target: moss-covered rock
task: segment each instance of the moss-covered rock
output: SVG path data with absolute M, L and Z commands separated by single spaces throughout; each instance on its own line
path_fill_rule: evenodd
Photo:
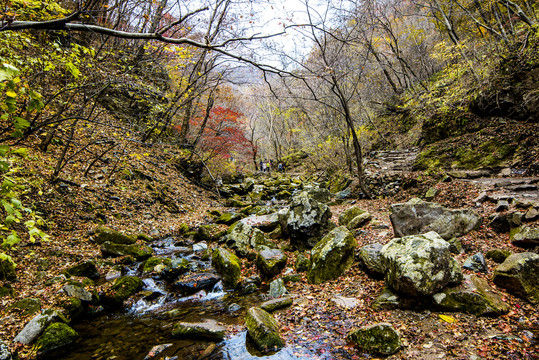
M 356 217 L 365 213 L 366 213 L 366 211 L 361 209 L 357 206 L 353 206 L 342 212 L 339 216 L 339 225 L 344 226 L 346 226 L 350 221 Z
M 511 252 L 507 250 L 499 249 L 492 249 L 494 250 L 489 250 L 485 255 L 486 259 L 490 259 L 499 264 L 503 263 L 506 259 L 508 257 L 511 255 Z
M 36 345 L 39 349 L 39 353 L 47 353 L 54 350 L 59 349 L 65 346 L 72 344 L 79 336 L 77 332 L 66 324 L 64 323 L 57 322 L 49 325 L 38 339 Z
M 308 274 L 308 279 L 310 283 L 319 284 L 329 280 L 334 279 L 342 275 L 352 264 L 354 257 L 354 251 L 358 244 L 350 232 L 345 226 L 341 226 L 334 229 L 321 240 L 311 251 L 311 268 Z
M 225 336 L 225 327 L 218 325 L 215 321 L 207 320 L 206 322 L 196 323 L 189 323 L 185 322 L 175 323 L 172 330 L 172 335 L 175 337 L 180 338 L 197 339 L 195 340 L 204 339 L 214 341 L 222 341 Z
M 229 251 L 221 248 L 214 249 L 212 256 L 212 265 L 223 278 L 223 282 L 228 288 L 235 289 L 239 281 L 241 274 L 241 263 L 238 257 L 233 254 Z
M 257 348 L 262 352 L 275 351 L 284 347 L 285 343 L 279 333 L 279 324 L 269 313 L 262 309 L 257 307 L 252 307 L 247 312 L 245 320 L 248 333 Z
M 348 229 L 352 230 L 357 229 L 365 225 L 372 219 L 372 215 L 370 213 L 366 212 L 365 212 L 353 218 L 346 226 Z
M 11 285 L 9 284 L 5 284 L 2 286 L 0 286 L 0 298 L 5 297 L 12 296 L 14 295 L 14 291 Z
M 79 264 L 73 266 L 65 270 L 63 273 L 66 277 L 74 276 L 78 276 L 85 277 L 92 279 L 96 279 L 100 277 L 100 275 L 96 267 L 95 262 L 90 260 L 91 261 L 86 261 Z
M 169 269 L 172 262 L 172 260 L 168 258 L 158 257 L 150 257 L 144 262 L 143 269 L 143 273 L 148 274 L 148 273 L 152 273 L 161 274 L 168 269 Z
M 278 278 L 270 282 L 270 286 L 268 294 L 271 298 L 278 298 L 287 293 L 289 293 L 288 292 L 285 286 L 284 281 L 282 278 Z
M 384 356 L 393 354 L 399 351 L 402 346 L 400 335 L 389 323 L 376 323 L 351 332 L 348 336 L 348 340 L 354 342 L 363 351 L 375 355 L 384 355 Z
M 232 224 L 241 219 L 242 215 L 237 213 L 228 212 L 224 212 L 214 221 L 218 224 L 232 225 Z
M 271 313 L 272 312 L 279 309 L 291 306 L 293 302 L 292 298 L 288 297 L 282 297 L 274 299 L 265 302 L 260 305 L 260 309 L 261 308 L 266 311 Z
M 15 264 L 11 258 L 7 255 L 3 253 L 0 252 L 0 280 L 14 281 L 17 279 L 16 274 L 15 268 Z
M 534 247 L 539 246 L 539 228 L 534 228 L 527 226 L 523 226 L 515 229 L 511 230 L 510 235 L 510 239 L 513 245 L 526 248 Z
M 134 244 L 129 245 L 112 243 L 107 241 L 101 244 L 101 252 L 104 257 L 112 257 L 127 256 L 131 256 L 140 261 L 151 257 L 153 250 L 150 246 Z
M 26 298 L 16 302 L 10 306 L 10 309 L 15 310 L 21 314 L 19 315 L 25 316 L 35 314 L 40 312 L 42 303 L 40 299 L 34 298 Z
M 79 319 L 84 313 L 84 308 L 81 300 L 75 297 L 71 297 L 60 302 L 60 307 L 62 307 L 64 315 L 71 320 Z
M 295 270 L 298 272 L 306 272 L 310 270 L 311 266 L 311 260 L 307 256 L 302 253 L 298 253 L 297 258 L 296 256 Z
M 225 235 L 227 231 L 220 226 L 216 224 L 209 224 L 207 225 L 203 225 L 199 226 L 195 235 L 194 238 L 195 241 L 215 241 Z
M 108 242 L 116 244 L 134 244 L 136 241 L 136 237 L 131 235 L 127 235 L 121 232 L 107 228 L 101 227 L 96 230 L 95 242 L 99 244 L 103 244 L 104 242 Z
M 286 265 L 287 261 L 287 257 L 283 251 L 278 249 L 267 249 L 259 252 L 257 256 L 256 265 L 258 269 L 262 275 L 269 278 L 279 274 L 283 270 Z
M 141 290 L 142 290 L 143 284 L 142 280 L 135 276 L 124 276 L 116 279 L 112 286 L 104 293 L 103 300 L 104 304 L 110 307 L 115 308 L 122 308 L 124 301 Z
M 28 322 L 19 334 L 12 340 L 16 343 L 19 343 L 27 345 L 33 343 L 43 332 L 51 323 L 56 322 L 62 322 L 67 323 L 68 321 L 62 314 L 54 310 L 48 309 L 37 315 Z

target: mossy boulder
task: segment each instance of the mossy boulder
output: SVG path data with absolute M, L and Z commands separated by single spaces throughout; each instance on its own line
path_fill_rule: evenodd
M 16 274 L 15 268 L 15 264 L 11 258 L 7 255 L 3 253 L 0 253 L 0 280 L 14 281 L 17 279 Z
M 172 330 L 172 336 L 179 338 L 196 339 L 194 340 L 204 339 L 214 341 L 220 341 L 224 340 L 226 328 L 218 324 L 213 320 L 207 320 L 204 322 L 197 323 L 193 323 L 183 322 L 175 323 Z
M 351 332 L 348 336 L 348 340 L 354 343 L 363 351 L 373 355 L 380 355 L 385 356 L 393 354 L 397 352 L 402 348 L 402 344 L 399 333 L 395 330 L 391 324 L 387 323 L 378 323 L 372 325 L 366 326 L 360 329 Z
M 226 229 L 224 229 L 220 226 L 216 224 L 209 224 L 207 225 L 202 225 L 197 228 L 197 231 L 194 236 L 194 241 L 215 241 L 217 240 L 226 234 Z
M 279 332 L 279 324 L 269 313 L 262 309 L 257 307 L 252 307 L 247 312 L 245 320 L 248 333 L 257 348 L 263 352 L 275 351 L 280 349 L 286 345 Z
M 37 315 L 28 322 L 25 326 L 14 339 L 14 342 L 23 344 L 27 345 L 33 343 L 43 332 L 51 323 L 56 322 L 62 322 L 67 323 L 68 321 L 63 315 L 58 312 L 54 310 L 48 309 Z
M 511 230 L 510 235 L 510 239 L 512 244 L 519 247 L 527 248 L 539 246 L 539 228 L 534 228 L 526 226 L 523 226 L 518 228 Z
M 229 212 L 224 212 L 220 214 L 220 216 L 216 219 L 215 223 L 220 224 L 231 225 L 242 218 L 242 215 L 237 213 Z
M 461 283 L 462 277 L 462 272 L 458 263 L 451 256 L 449 243 L 444 240 L 435 232 L 429 232 L 425 234 L 408 236 L 393 239 L 381 249 L 381 255 L 382 263 L 385 270 L 385 280 L 390 287 L 403 294 L 413 296 L 433 295 L 448 285 Z
M 499 249 L 488 250 L 485 256 L 488 259 L 490 259 L 499 264 L 503 263 L 506 259 L 508 257 L 511 255 L 511 252 L 507 250 Z
M 310 283 L 319 284 L 329 280 L 334 279 L 342 275 L 352 264 L 354 257 L 354 251 L 357 246 L 357 243 L 353 236 L 346 227 L 341 226 L 336 228 L 326 235 L 311 251 L 311 267 L 307 276 Z
M 372 215 L 370 213 L 366 212 L 365 212 L 353 218 L 346 226 L 348 229 L 352 230 L 357 229 L 365 225 L 372 219 Z
M 287 261 L 287 256 L 282 250 L 278 249 L 265 249 L 267 250 L 262 250 L 258 253 L 256 261 L 256 265 L 261 274 L 265 277 L 270 278 L 274 276 L 279 274 L 285 268 Z
M 238 257 L 229 251 L 222 248 L 218 248 L 213 251 L 212 257 L 212 265 L 221 276 L 226 287 L 233 289 L 235 289 L 239 281 L 241 274 L 241 263 Z
M 440 311 L 447 311 L 468 313 L 480 316 L 496 316 L 504 314 L 509 311 L 509 306 L 503 301 L 501 296 L 492 289 L 485 280 L 473 275 L 465 275 L 463 283 L 458 288 L 447 288 L 433 296 L 435 307 Z
M 61 322 L 57 322 L 49 325 L 45 330 L 41 336 L 37 339 L 36 344 L 38 348 L 40 353 L 47 353 L 61 348 L 71 344 L 79 337 L 78 333 L 73 329 L 66 324 Z
M 146 245 L 142 245 L 134 244 L 129 245 L 112 243 L 107 241 L 101 244 L 101 252 L 103 257 L 110 257 L 131 256 L 135 258 L 136 260 L 141 261 L 151 257 L 153 250 L 152 248 Z
M 14 295 L 14 291 L 12 286 L 9 284 L 5 284 L 2 286 L 0 286 L 0 298 L 5 297 L 12 296 Z
M 163 274 L 166 270 L 170 268 L 172 261 L 171 259 L 162 257 L 150 257 L 144 262 L 143 269 L 143 274 L 147 274 L 151 273 L 158 274 Z
M 95 240 L 97 244 L 102 244 L 106 242 L 117 244 L 134 244 L 136 241 L 136 237 L 131 235 L 127 235 L 121 232 L 108 228 L 101 227 L 96 230 Z
M 361 209 L 357 206 L 353 206 L 340 213 L 338 221 L 339 221 L 339 225 L 344 226 L 346 226 L 350 221 L 356 217 L 365 213 L 366 213 L 366 211 Z
M 83 315 L 85 310 L 82 302 L 79 298 L 71 297 L 62 301 L 58 304 L 62 307 L 64 315 L 70 319 L 70 320 L 74 320 L 79 318 Z
M 539 304 L 539 283 L 538 279 L 539 269 L 539 255 L 531 252 L 526 252 L 511 255 L 501 264 L 495 270 L 493 280 L 495 284 L 506 289 L 510 292 L 529 301 L 531 304 Z
M 96 267 L 95 262 L 90 260 L 91 261 L 86 261 L 79 264 L 73 266 L 65 270 L 63 273 L 66 277 L 75 276 L 86 277 L 92 279 L 97 279 L 101 276 Z
M 143 283 L 141 279 L 135 276 L 125 276 L 119 278 L 115 280 L 113 284 L 105 293 L 103 300 L 104 304 L 112 308 L 122 308 L 124 301 L 141 290 L 143 287 Z

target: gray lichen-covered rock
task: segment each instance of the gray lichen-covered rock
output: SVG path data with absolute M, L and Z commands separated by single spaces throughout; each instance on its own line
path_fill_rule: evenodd
M 152 256 L 153 250 L 152 248 L 146 245 L 130 244 L 132 245 L 116 244 L 108 241 L 101 244 L 101 252 L 104 257 L 112 257 L 127 256 L 127 255 L 135 257 L 138 260 L 144 260 Z
M 197 232 L 194 236 L 195 241 L 204 241 L 206 240 L 211 241 L 215 241 L 226 234 L 226 230 L 223 230 L 219 225 L 215 224 L 209 224 L 207 225 L 201 225 L 197 228 Z
M 197 339 L 197 340 L 201 338 L 209 340 L 218 341 L 224 340 L 226 328 L 224 326 L 220 325 L 214 320 L 206 320 L 205 322 L 193 323 L 183 322 L 175 323 L 173 327 L 172 334 L 174 337 L 181 338 Z
M 15 337 L 14 342 L 18 342 L 27 345 L 33 343 L 46 328 L 53 322 L 67 322 L 67 320 L 59 313 L 53 310 L 47 310 L 37 315 L 28 322 L 20 333 Z
M 510 234 L 510 239 L 513 245 L 526 248 L 531 247 L 539 246 L 539 228 L 534 228 L 526 226 L 522 226 L 511 231 Z
M 45 330 L 41 336 L 37 339 L 36 344 L 38 346 L 40 354 L 45 354 L 69 345 L 73 343 L 79 336 L 77 332 L 66 324 L 60 322 L 56 322 L 49 325 Z
M 385 279 L 387 284 L 397 291 L 404 294 L 414 296 L 431 295 L 439 291 L 449 284 L 458 284 L 462 278 L 462 273 L 460 267 L 454 258 L 452 258 L 449 249 L 449 244 L 433 231 L 425 234 L 408 236 L 394 239 L 387 244 L 383 246 L 381 253 L 382 264 L 385 269 Z
M 12 355 L 7 345 L 0 339 L 0 360 L 12 360 Z
M 102 244 L 105 242 L 109 242 L 115 244 L 122 244 L 127 245 L 136 243 L 136 237 L 134 236 L 124 234 L 124 233 L 107 228 L 101 227 L 96 230 L 95 240 L 97 244 Z
M 308 274 L 308 279 L 310 283 L 319 284 L 329 280 L 334 279 L 342 275 L 352 264 L 354 257 L 354 251 L 358 244 L 350 232 L 345 226 L 341 226 L 334 229 L 321 240 L 311 251 L 311 268 Z
M 239 281 L 241 273 L 241 263 L 238 257 L 233 254 L 229 251 L 221 248 L 214 249 L 212 256 L 212 265 L 222 277 L 224 283 L 227 288 L 235 289 Z
M 267 249 L 265 250 L 261 250 L 258 254 L 256 262 L 256 265 L 261 274 L 266 277 L 272 277 L 279 274 L 283 270 L 286 265 L 287 261 L 287 256 L 282 250 L 278 249 Z
M 409 297 L 403 296 L 394 292 L 391 288 L 385 286 L 382 290 L 381 294 L 377 297 L 376 297 L 371 306 L 375 311 L 387 310 L 402 309 L 408 309 L 417 308 L 425 305 L 423 301 L 417 301 L 420 300 L 416 297 Z
M 246 318 L 245 318 L 247 330 L 249 335 L 258 349 L 264 352 L 280 350 L 285 344 L 279 332 L 279 324 L 269 313 L 262 309 L 257 307 L 252 307 L 247 312 Z
M 511 255 L 501 264 L 495 269 L 493 280 L 495 284 L 506 289 L 510 292 L 529 301 L 533 304 L 539 304 L 539 255 L 531 252 L 526 252 Z
M 282 278 L 278 278 L 270 282 L 269 296 L 272 298 L 276 298 L 280 297 L 288 292 L 284 284 L 284 280 Z
M 262 231 L 247 224 L 242 221 L 238 221 L 231 226 L 228 231 L 226 237 L 226 241 L 225 243 L 228 248 L 235 251 L 238 256 L 243 257 L 248 257 L 253 250 L 264 246 L 269 248 L 273 246 L 271 242 L 267 240 L 265 235 Z
M 14 281 L 18 278 L 16 276 L 15 265 L 12 259 L 8 256 L 3 253 L 0 253 L 0 280 Z
M 433 231 L 437 232 L 442 238 L 446 240 L 463 235 L 478 227 L 482 223 L 482 218 L 474 210 L 449 210 L 436 203 L 426 202 L 415 197 L 406 203 L 392 205 L 390 217 L 394 230 L 396 236 L 400 237 L 421 234 Z
M 305 272 L 309 271 L 311 267 L 311 263 L 310 258 L 309 258 L 302 253 L 298 253 L 297 257 L 296 258 L 295 268 L 297 272 Z
M 286 228 L 289 235 L 291 244 L 300 250 L 310 249 L 315 246 L 318 241 L 330 230 L 335 226 L 330 222 L 331 216 L 331 212 L 328 206 L 309 197 L 307 193 L 303 192 L 293 198 L 290 206 L 290 210 L 286 222 Z
M 92 302 L 96 303 L 96 296 L 93 295 L 90 291 L 86 290 L 82 284 L 78 285 L 79 284 L 65 284 L 62 289 L 68 296 L 79 299 L 80 300 L 88 303 Z
M 468 313 L 481 316 L 497 316 L 509 312 L 509 307 L 495 291 L 490 287 L 486 281 L 476 276 L 465 275 L 463 283 L 458 288 L 446 288 L 441 292 L 433 295 L 435 307 L 440 311 L 448 311 Z
M 380 276 L 383 275 L 385 270 L 382 263 L 381 256 L 381 252 L 383 245 L 378 243 L 363 246 L 359 252 L 359 257 L 362 262 L 370 273 L 376 276 Z
M 402 346 L 400 335 L 389 323 L 379 323 L 370 325 L 357 330 L 353 331 L 348 335 L 348 339 L 358 345 L 361 350 L 374 355 L 390 355 L 399 351 Z
M 318 187 L 313 187 L 311 188 L 306 190 L 309 196 L 315 200 L 319 202 L 326 203 L 330 202 L 332 196 L 331 192 L 327 189 Z

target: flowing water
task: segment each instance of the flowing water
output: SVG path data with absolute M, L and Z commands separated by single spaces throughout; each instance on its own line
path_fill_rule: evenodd
M 170 360 L 211 359 L 257 359 L 261 357 L 268 360 L 303 359 L 316 359 L 306 349 L 300 350 L 287 347 L 274 354 L 261 354 L 254 349 L 247 336 L 243 323 L 244 316 L 248 308 L 267 299 L 262 292 L 239 297 L 223 289 L 221 281 L 210 290 L 201 290 L 191 296 L 179 297 L 170 288 L 170 284 L 158 277 L 142 276 L 144 285 L 142 296 L 135 299 L 121 312 L 105 313 L 93 318 L 78 321 L 71 326 L 81 335 L 76 342 L 62 353 L 51 354 L 49 358 L 69 360 L 121 360 L 166 359 Z M 195 322 L 214 321 L 233 329 L 225 341 L 218 343 L 211 342 L 200 339 L 180 339 L 172 337 L 171 332 L 174 323 L 179 322 Z M 200 271 L 207 270 L 212 264 L 200 260 L 190 247 L 175 246 L 173 239 L 165 239 L 154 244 L 155 256 L 163 256 L 169 258 L 184 258 L 193 262 Z M 141 276 L 140 264 L 136 264 L 127 269 L 127 274 Z

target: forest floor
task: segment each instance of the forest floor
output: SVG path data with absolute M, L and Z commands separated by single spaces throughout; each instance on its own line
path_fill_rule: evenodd
M 140 159 L 132 158 L 138 171 L 134 172 L 126 167 L 111 176 L 110 163 L 97 168 L 86 176 L 74 165 L 59 182 L 37 181 L 49 177 L 52 168 L 42 165 L 53 162 L 54 153 L 45 156 L 31 152 L 24 171 L 34 179 L 25 200 L 33 202 L 49 225 L 46 231 L 51 236 L 51 240 L 32 243 L 25 241 L 8 251 L 17 265 L 18 280 L 10 284 L 15 295 L 0 297 L 0 339 L 8 344 L 33 316 L 11 306 L 20 299 L 40 298 L 42 309 L 56 307 L 65 298 L 58 283 L 52 285 L 46 282 L 77 262 L 101 257 L 98 245 L 89 240 L 91 231 L 102 225 L 132 233 L 144 233 L 156 238 L 179 235 L 180 224 L 185 223 L 192 229 L 210 221 L 207 210 L 214 208 L 223 209 L 220 199 L 215 195 L 193 184 L 178 172 L 174 164 L 174 150 L 170 148 L 166 156 L 159 152 L 140 148 L 137 153 L 150 153 Z M 388 359 L 539 359 L 539 314 L 533 306 L 495 286 L 491 280 L 496 264 L 488 260 L 489 273 L 476 274 L 489 282 L 510 306 L 509 314 L 492 318 L 455 313 L 447 314 L 455 321 L 448 322 L 432 311 L 373 311 L 370 306 L 383 287 L 383 281 L 369 276 L 357 262 L 341 278 L 318 285 L 308 284 L 305 278 L 300 282 L 287 284 L 288 290 L 295 300 L 294 306 L 274 313 L 280 323 L 283 336 L 289 346 L 310 349 L 314 358 L 334 358 L 345 359 L 366 358 L 358 349 L 345 342 L 346 334 L 354 328 L 378 322 L 390 322 L 402 335 L 404 349 Z M 410 189 L 391 198 L 374 200 L 357 200 L 355 204 L 370 212 L 376 221 L 355 235 L 360 246 L 377 242 L 384 244 L 394 237 L 389 216 L 390 204 L 406 201 L 417 193 Z M 485 218 L 495 212 L 495 203 L 486 202 L 478 206 L 471 201 L 484 189 L 477 183 L 452 181 L 435 185 L 439 192 L 434 201 L 452 208 L 474 208 Z M 524 251 L 511 245 L 508 234 L 498 234 L 485 224 L 461 239 L 466 252 L 457 256 L 461 265 L 468 256 L 493 249 L 506 249 L 512 252 Z M 333 300 L 337 296 L 356 299 L 355 306 L 350 308 L 339 305 Z M 334 221 L 350 203 L 332 207 Z M 244 277 L 256 271 L 252 264 L 245 264 Z M 31 358 L 29 349 L 18 349 L 21 357 Z M 104 275 L 111 266 L 102 264 L 99 270 Z

